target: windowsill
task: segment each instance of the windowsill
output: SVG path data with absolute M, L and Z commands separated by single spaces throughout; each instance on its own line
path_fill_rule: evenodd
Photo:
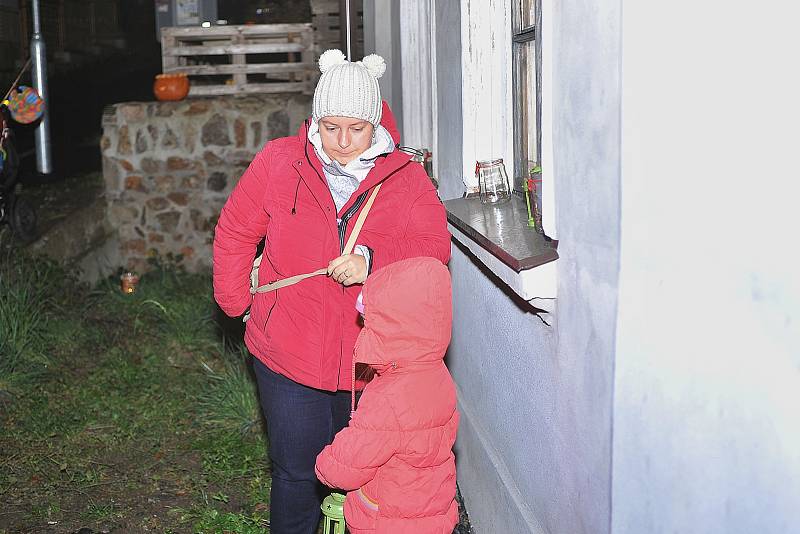
M 555 298 L 556 282 L 554 260 L 558 259 L 557 242 L 550 241 L 527 225 L 527 212 L 525 200 L 514 194 L 510 201 L 497 205 L 485 205 L 477 198 L 461 198 L 445 201 L 449 228 L 454 239 L 470 250 L 472 254 L 522 298 L 540 308 L 551 311 L 552 306 L 545 301 Z

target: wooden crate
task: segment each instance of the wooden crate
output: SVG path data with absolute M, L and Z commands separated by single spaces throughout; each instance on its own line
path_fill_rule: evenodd
M 341 26 L 343 20 L 340 16 L 341 0 L 311 0 L 312 20 L 312 26 L 314 31 L 315 55 L 317 59 L 321 53 L 330 48 L 342 49 Z M 351 0 L 351 17 L 354 23 L 351 28 L 354 44 L 352 52 L 352 60 L 359 60 L 364 56 L 363 7 L 363 0 Z
M 190 96 L 260 93 L 299 92 L 309 94 L 313 91 L 312 78 L 315 68 L 313 52 L 314 48 L 311 24 L 281 24 L 199 27 L 170 27 L 162 29 L 162 61 L 164 73 L 186 73 L 191 83 Z M 264 54 L 271 54 L 272 58 L 263 58 Z

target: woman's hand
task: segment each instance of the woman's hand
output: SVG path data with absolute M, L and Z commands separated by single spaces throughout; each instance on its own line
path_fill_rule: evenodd
M 347 286 L 364 283 L 367 277 L 367 267 L 365 258 L 358 254 L 348 254 L 336 258 L 331 261 L 327 269 L 327 275 L 337 282 Z

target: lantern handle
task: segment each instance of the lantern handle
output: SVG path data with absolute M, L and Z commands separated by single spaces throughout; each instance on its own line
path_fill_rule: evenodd
M 5 95 L 2 100 L 3 101 L 7 100 L 9 96 L 17 85 L 23 74 L 29 66 L 31 62 L 31 57 L 29 56 L 25 64 L 20 71 L 18 75 Z

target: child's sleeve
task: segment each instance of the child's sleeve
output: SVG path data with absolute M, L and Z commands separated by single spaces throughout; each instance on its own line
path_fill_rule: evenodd
M 365 394 L 361 400 L 359 409 L 354 414 L 348 426 L 337 434 L 332 444 L 328 445 L 318 456 L 316 462 L 316 473 L 320 481 L 328 486 L 349 491 L 356 489 L 373 479 L 378 468 L 385 464 L 398 449 L 400 432 L 394 412 L 388 400 L 380 395 L 369 395 Z

